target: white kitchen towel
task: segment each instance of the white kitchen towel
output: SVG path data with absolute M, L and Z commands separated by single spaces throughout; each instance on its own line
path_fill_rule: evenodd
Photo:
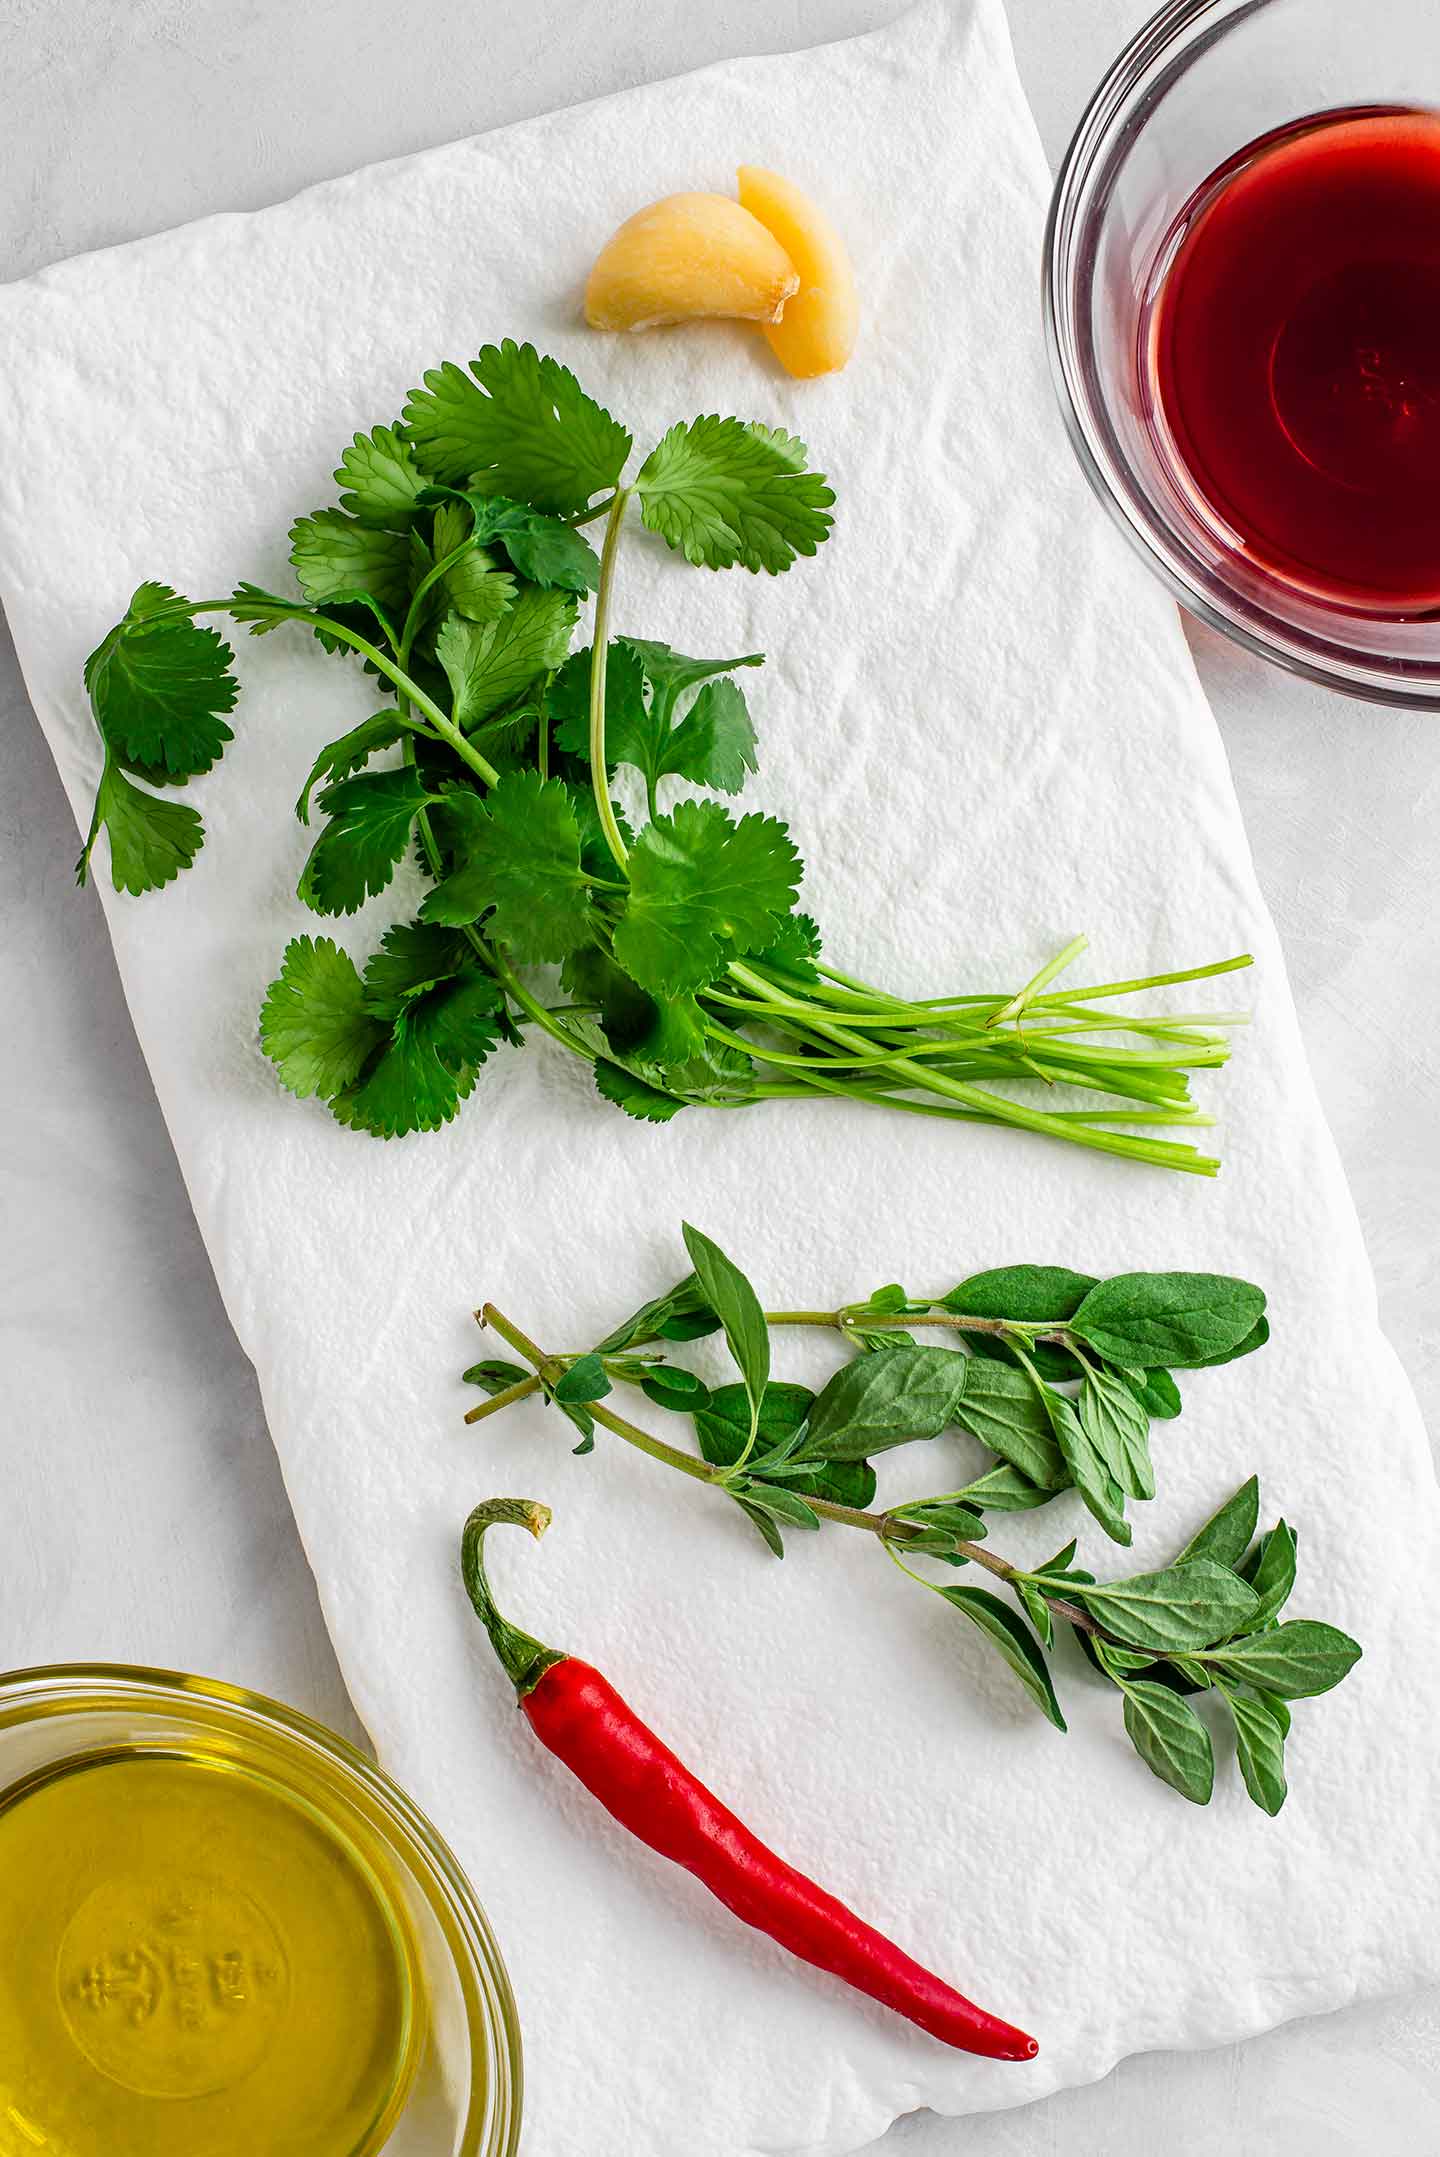
M 790 815 L 834 960 L 914 992 L 1016 983 L 1082 927 L 1096 980 L 1254 950 L 1258 969 L 1212 992 L 1256 1007 L 1231 1068 L 1198 1086 L 1223 1117 L 1224 1176 L 1214 1185 L 1013 1135 L 831 1105 L 629 1123 L 547 1044 L 497 1058 L 453 1127 L 385 1146 L 282 1094 L 255 1044 L 255 1013 L 288 936 L 317 926 L 292 896 L 307 841 L 288 809 L 315 748 L 372 708 L 373 689 L 298 633 L 236 640 L 243 695 L 225 764 L 195 788 L 210 834 L 196 868 L 159 896 L 102 895 L 132 1010 L 234 1326 L 252 1359 L 344 1672 L 381 1757 L 454 1841 L 497 1925 L 521 2004 L 535 2157 L 839 2157 L 919 2105 L 959 2114 L 1026 2102 L 1143 2049 L 1211 2045 L 1440 1973 L 1434 1822 L 1440 1721 L 1418 1704 L 1412 1640 L 1440 1569 L 1440 1508 L 1415 1403 L 1381 1334 L 1354 1214 L 1318 1108 L 1220 747 L 1169 602 L 1113 537 L 1073 467 L 1048 387 L 1035 299 L 1046 176 L 995 0 L 928 0 L 890 29 L 828 49 L 716 68 L 316 188 L 293 202 L 75 261 L 0 293 L 0 581 L 33 700 L 82 823 L 99 761 L 80 680 L 83 658 L 145 576 L 200 594 L 285 581 L 288 523 L 334 493 L 329 475 L 351 431 L 393 414 L 424 367 L 512 334 L 554 351 L 646 442 L 696 410 L 751 414 L 804 435 L 839 496 L 832 542 L 781 580 L 693 572 L 639 534 L 623 556 L 616 626 L 697 651 L 759 649 L 760 802 Z M 483 1349 L 468 1313 L 490 1295 L 544 1344 L 582 1343 L 682 1272 L 682 1214 L 745 1262 L 771 1304 L 832 1304 L 894 1277 L 930 1289 L 1004 1261 L 1232 1270 L 1268 1287 L 1275 1340 L 1260 1356 L 1187 1380 L 1185 1417 L 1156 1436 L 1161 1490 L 1125 1560 L 1069 1500 L 995 1528 L 996 1546 L 1036 1556 L 1078 1531 L 1086 1557 L 1115 1572 L 1162 1559 L 1250 1470 L 1301 1533 L 1297 1609 L 1352 1629 L 1366 1657 L 1338 1694 L 1296 1710 L 1289 1805 L 1265 1819 L 1225 1761 L 1212 1807 L 1192 1810 L 1144 1772 L 1122 1736 L 1117 1701 L 1062 1647 L 1068 1738 L 1042 1723 L 986 1645 L 858 1536 L 830 1529 L 773 1563 L 735 1510 L 612 1442 L 572 1459 L 569 1428 L 532 1404 L 467 1433 L 459 1370 Z M 762 1832 L 931 1965 L 1040 2036 L 1033 2066 L 963 2057 L 786 1958 L 623 1834 L 532 1740 L 456 1581 L 457 1531 L 471 1502 L 499 1492 L 547 1499 L 557 1522 L 545 1545 L 493 1537 L 496 1586 L 519 1622 L 593 1660 Z M 752 333 L 700 327 L 621 341 L 587 333 L 576 312 L 587 263 L 615 223 L 662 192 L 730 185 L 742 158 L 793 173 L 832 211 L 855 252 L 866 322 L 851 369 L 816 385 L 783 380 Z M 960 1440 L 889 1459 L 889 1492 L 963 1477 Z M 359 953 L 400 910 L 392 893 L 341 931 Z

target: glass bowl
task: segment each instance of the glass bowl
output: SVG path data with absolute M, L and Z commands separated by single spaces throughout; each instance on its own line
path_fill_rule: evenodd
M 495 1939 L 458 1863 L 434 1828 L 398 1787 L 343 1740 L 286 1706 L 211 1679 L 122 1666 L 66 1665 L 0 1673 L 0 1809 L 73 1770 L 139 1755 L 159 1755 L 241 1768 L 313 1818 L 349 1850 L 371 1853 L 383 1874 L 388 1912 L 401 1929 L 423 2012 L 408 2074 L 384 2120 L 361 2143 L 366 2157 L 383 2148 L 384 2157 L 513 2157 L 519 2142 L 522 2089 L 521 2049 L 514 2001 Z M 103 1852 L 96 1852 L 97 1885 L 104 1879 Z
M 1184 606 L 1258 656 L 1337 690 L 1388 704 L 1440 709 L 1440 618 L 1374 613 L 1306 595 L 1228 546 L 1200 516 L 1162 456 L 1150 422 L 1141 352 L 1148 305 L 1178 236 L 1177 222 L 1205 181 L 1242 147 L 1307 115 L 1353 107 L 1440 108 L 1440 50 L 1432 0 L 1395 0 L 1376 8 L 1347 0 L 1172 0 L 1137 33 L 1106 74 L 1079 123 L 1056 182 L 1046 231 L 1043 294 L 1052 369 L 1071 440 L 1089 481 L 1128 537 Z

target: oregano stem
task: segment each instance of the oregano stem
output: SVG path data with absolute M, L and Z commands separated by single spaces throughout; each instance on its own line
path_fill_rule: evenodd
M 472 1425 L 542 1390 L 539 1375 L 532 1375 L 509 1386 L 468 1411 L 464 1419 L 466 1425 Z
M 585 1407 L 594 1421 L 649 1457 L 697 1481 L 725 1489 L 731 1469 L 713 1466 L 671 1445 L 606 1407 L 604 1401 L 591 1401 Z M 872 1534 L 885 1545 L 908 1544 L 926 1532 L 923 1523 L 908 1522 L 889 1512 L 874 1512 L 848 1506 L 806 1493 L 800 1493 L 813 1512 L 830 1522 Z M 1079 1629 L 1099 1635 L 1102 1629 L 1080 1607 L 1046 1593 L 1042 1576 L 1030 1576 L 983 1544 L 955 1538 L 954 1552 L 1008 1583 L 1019 1579 L 1033 1585 L 1060 1618 Z M 547 1354 L 489 1301 L 474 1314 L 478 1323 L 499 1333 L 537 1372 L 535 1387 L 554 1384 L 563 1374 L 563 1363 Z M 500 1396 L 466 1415 L 466 1423 L 476 1421 L 505 1403 Z M 510 1391 L 518 1399 L 521 1390 L 518 1385 Z
M 920 1313 L 869 1313 L 863 1304 L 834 1311 L 767 1311 L 764 1315 L 769 1325 L 825 1327 L 843 1332 L 851 1328 L 870 1331 L 946 1328 L 1007 1338 L 1018 1330 L 1034 1341 L 1070 1346 L 1070 1335 L 1065 1328 L 1043 1328 L 1035 1323 L 958 1314 L 933 1309 Z
M 611 855 L 623 871 L 629 855 L 610 798 L 606 758 L 605 715 L 609 611 L 622 524 L 631 489 L 621 488 L 612 497 L 604 537 L 594 614 L 589 693 L 589 746 L 592 787 L 600 824 Z

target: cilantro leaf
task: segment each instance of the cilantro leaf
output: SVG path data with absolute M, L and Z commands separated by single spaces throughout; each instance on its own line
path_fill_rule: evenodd
M 641 1033 L 633 1048 L 622 1047 L 623 1025 L 608 1035 L 604 1024 L 582 1016 L 569 1020 L 570 1030 L 590 1047 L 597 1060 L 623 1070 L 645 1090 L 685 1104 L 720 1100 L 730 1104 L 752 1097 L 755 1075 L 753 1061 L 745 1054 L 705 1036 L 702 1017 L 690 998 L 668 1003 L 649 1001 L 652 1027 L 648 1035 Z M 619 1099 L 620 1081 L 607 1080 Z
M 619 1107 L 633 1119 L 665 1124 L 687 1106 L 685 1102 L 651 1085 L 620 1065 L 601 1057 L 594 1064 L 596 1086 L 602 1097 Z
M 528 345 L 510 341 L 484 347 L 467 372 L 450 361 L 428 373 L 403 410 L 408 439 L 423 470 L 436 481 L 527 501 L 539 509 L 564 515 L 586 507 L 596 493 L 615 486 L 632 445 L 629 433 L 583 392 L 571 371 Z
M 535 771 L 507 772 L 485 800 L 464 790 L 446 798 L 453 832 L 454 870 L 425 900 L 421 917 L 428 922 L 457 925 L 473 921 L 488 908 L 493 909 L 488 931 L 525 964 L 560 960 L 588 938 L 590 919 L 589 891 L 580 864 L 580 834 L 568 792 L 561 780 L 542 781 Z
M 432 535 L 433 558 L 438 564 L 463 546 L 466 550 L 444 571 L 435 594 L 468 620 L 484 622 L 496 620 L 515 602 L 516 578 L 498 565 L 493 554 L 477 545 L 468 545 L 471 523 L 460 500 L 446 500 L 436 509 Z
M 229 670 L 234 655 L 221 636 L 186 617 L 160 614 L 160 609 L 187 603 L 168 587 L 148 582 L 136 589 L 126 614 L 85 661 L 84 680 L 100 736 L 117 761 L 160 784 L 208 772 L 234 735 L 221 716 L 233 708 L 239 690 Z
M 357 433 L 351 445 L 346 449 L 334 477 L 338 485 L 350 491 L 341 494 L 341 507 L 366 526 L 406 531 L 410 525 L 425 480 L 411 452 L 394 428 L 382 426 L 367 434 Z
M 709 660 L 689 657 L 662 641 L 627 637 L 626 641 L 638 654 L 646 676 L 656 690 L 673 696 L 712 678 L 730 674 L 740 668 L 756 667 L 764 664 L 764 653 L 753 653 L 726 659 Z
M 468 733 L 561 664 L 567 653 L 577 611 L 572 594 L 521 586 L 512 606 L 496 620 L 474 623 L 455 613 L 444 620 L 435 639 L 436 657 L 451 684 L 454 722 Z
M 496 621 L 514 605 L 517 593 L 516 580 L 510 573 L 498 567 L 493 556 L 478 547 L 469 551 L 450 567 L 443 579 L 445 591 L 454 610 L 468 621 L 483 624 Z
M 297 521 L 290 531 L 292 565 L 307 599 L 316 602 L 363 602 L 378 610 L 383 619 L 404 614 L 409 602 L 414 562 L 410 533 L 392 532 L 362 524 L 339 509 L 329 507 Z
M 650 724 L 644 693 L 644 678 L 638 657 L 625 640 L 611 640 L 607 654 L 605 704 L 607 762 L 611 764 L 632 763 L 643 769 Z M 586 646 L 570 654 L 547 688 L 546 703 L 558 746 L 589 764 L 589 703 L 592 647 Z
M 629 765 L 641 772 L 651 797 L 661 777 L 676 776 L 732 794 L 743 789 L 746 773 L 755 771 L 755 735 L 743 693 L 729 680 L 709 680 L 678 725 L 671 721 L 677 689 L 669 680 L 645 694 L 648 675 L 642 648 L 629 639 L 610 642 L 606 671 L 606 752 L 609 765 Z M 560 747 L 588 762 L 590 647 L 571 654 L 551 685 L 546 699 Z M 711 675 L 720 673 L 726 662 L 681 662 L 686 667 L 703 666 Z
M 465 504 L 472 512 L 471 535 L 479 545 L 499 544 L 518 575 L 544 588 L 557 588 L 583 594 L 598 588 L 599 560 L 589 542 L 566 521 L 505 497 L 452 488 L 432 487 L 426 489 L 421 502 L 434 502 L 453 511 Z M 443 551 L 437 541 L 436 557 Z
M 660 770 L 661 775 L 672 774 L 731 795 L 743 790 L 747 775 L 757 770 L 755 733 L 744 694 L 733 680 L 723 679 L 708 682 L 665 742 Z
M 805 445 L 782 431 L 712 415 L 672 427 L 642 466 L 636 481 L 643 522 L 693 564 L 725 569 L 738 563 L 753 572 L 787 570 L 798 554 L 813 554 L 834 523 L 827 511 L 835 496 L 822 475 L 807 471 Z
M 655 999 L 637 985 L 604 950 L 592 943 L 579 946 L 563 960 L 560 979 L 565 992 L 579 1003 L 596 1006 L 600 1027 L 611 1050 L 624 1055 L 651 1037 L 659 1007 Z
M 393 1022 L 415 997 L 456 976 L 474 961 L 465 937 L 451 929 L 412 921 L 395 924 L 384 933 L 380 946 L 366 964 L 363 979 L 364 1007 L 377 1018 Z
M 319 801 L 330 820 L 315 842 L 301 875 L 297 894 L 312 910 L 324 914 L 352 913 L 388 885 L 405 851 L 418 810 L 438 798 L 415 769 L 409 767 L 377 774 L 365 773 L 328 786 Z
M 342 1124 L 384 1138 L 437 1128 L 451 1120 L 474 1087 L 478 1069 L 501 1039 L 505 1029 L 502 996 L 490 976 L 474 970 L 415 999 L 396 1019 L 389 1042 L 355 1083 L 331 1100 L 331 1111 Z
M 312 766 L 296 804 L 296 816 L 303 823 L 308 824 L 311 795 L 316 786 L 327 780 L 338 783 L 354 774 L 374 755 L 400 741 L 407 731 L 393 708 L 376 714 L 323 748 Z
M 701 988 L 721 974 L 730 956 L 749 952 L 771 940 L 793 905 L 801 864 L 783 823 L 753 814 L 737 824 L 714 802 L 685 801 L 641 831 L 628 863 L 630 891 L 613 939 L 616 959 L 640 985 L 664 996 Z
M 822 939 L 818 926 L 810 915 L 798 912 L 789 915 L 780 923 L 775 936 L 756 956 L 767 966 L 782 969 L 802 981 L 815 982 L 820 978 L 814 963 L 822 948 Z
M 638 986 L 606 952 L 592 944 L 577 949 L 565 959 L 561 972 L 562 987 L 579 1002 L 596 1005 L 602 1034 L 615 1059 L 644 1077 L 657 1077 L 671 1070 L 691 1082 L 702 1064 L 710 1077 L 723 1073 L 728 1080 L 745 1074 L 746 1062 L 708 1040 L 703 1015 L 692 996 L 660 1001 Z
M 326 1100 L 355 1081 L 369 1058 L 384 1040 L 387 1028 L 366 1010 L 361 979 L 350 957 L 329 938 L 301 936 L 287 944 L 279 977 L 270 985 L 259 1017 L 261 1048 L 276 1066 L 282 1084 L 299 1097 L 318 1095 Z
M 614 876 L 614 863 L 601 825 L 592 787 L 568 780 L 565 782 L 580 834 L 582 868 L 591 876 L 608 880 Z M 628 848 L 633 843 L 634 835 L 621 805 L 612 798 L 611 807 L 623 840 Z
M 98 831 L 105 828 L 110 846 L 113 889 L 139 895 L 167 884 L 192 863 L 203 842 L 204 828 L 197 811 L 182 802 L 160 799 L 131 784 L 108 756 L 99 784 L 91 826 L 75 870 L 77 883 L 83 886 L 87 881 L 90 861 Z

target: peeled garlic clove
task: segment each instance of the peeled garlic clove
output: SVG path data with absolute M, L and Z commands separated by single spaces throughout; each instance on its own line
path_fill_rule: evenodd
M 774 324 L 801 281 L 785 248 L 757 217 L 730 197 L 696 191 L 668 196 L 637 212 L 620 227 L 597 257 L 586 287 L 584 317 L 594 329 L 637 330 L 698 318 L 736 318 Z
M 783 315 L 765 328 L 766 339 L 782 365 L 794 377 L 814 377 L 843 368 L 852 353 L 858 329 L 859 307 L 854 275 L 846 250 L 831 219 L 793 183 L 764 168 L 743 165 L 738 171 L 739 202 L 772 233 L 795 266 L 799 279 L 799 290 L 785 303 Z

